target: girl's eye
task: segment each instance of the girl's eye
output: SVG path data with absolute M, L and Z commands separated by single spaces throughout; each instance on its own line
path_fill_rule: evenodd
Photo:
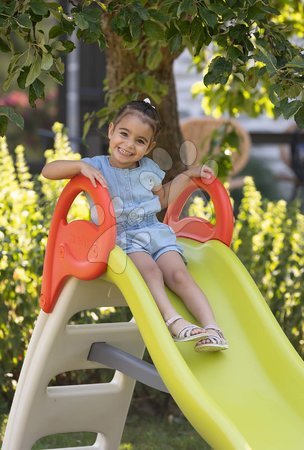
M 125 137 L 127 136 L 127 133 L 125 132 L 120 132 L 121 135 Z
M 145 143 L 144 141 L 140 139 L 139 141 L 138 139 L 138 143 L 142 145 L 146 144 Z

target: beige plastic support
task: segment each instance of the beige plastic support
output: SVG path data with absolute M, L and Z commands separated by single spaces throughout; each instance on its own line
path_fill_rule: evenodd
M 70 450 L 118 450 L 135 384 L 134 380 L 116 371 L 112 382 L 71 386 L 49 386 L 50 381 L 58 374 L 69 371 L 105 367 L 87 360 L 92 343 L 104 341 L 139 358 L 143 356 L 145 346 L 134 321 L 127 322 L 83 325 L 72 325 L 68 322 L 74 314 L 82 310 L 111 306 L 127 306 L 120 290 L 103 277 L 92 281 L 81 281 L 74 278 L 69 279 L 63 290 L 52 314 L 40 313 L 26 356 L 16 391 L 5 434 L 2 450 L 31 450 L 36 441 L 47 435 L 71 432 L 96 432 L 97 437 L 93 446 L 78 447 Z

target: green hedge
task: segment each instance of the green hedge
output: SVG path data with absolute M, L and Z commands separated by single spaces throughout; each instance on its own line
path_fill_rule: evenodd
M 246 177 L 245 182 L 244 193 L 236 223 L 234 233 L 233 249 L 251 274 L 282 328 L 300 355 L 304 357 L 304 297 L 303 293 L 304 275 L 304 216 L 300 211 L 300 205 L 297 201 L 287 204 L 285 200 L 271 201 L 261 198 L 261 194 L 256 189 L 252 178 Z
M 55 202 L 65 182 L 45 180 L 41 177 L 32 177 L 25 162 L 23 146 L 17 146 L 13 157 L 9 153 L 5 139 L 0 137 L 0 238 L 1 242 L 0 315 L 0 413 L 7 413 L 14 392 L 24 356 L 39 309 L 38 302 L 44 254 L 49 226 Z M 300 214 L 296 203 L 288 207 L 284 201 L 273 202 L 263 201 L 252 180 L 247 177 L 245 185 L 244 194 L 236 222 L 233 249 L 251 273 L 282 327 L 300 355 L 304 355 L 303 332 L 303 295 L 301 298 L 301 285 L 303 285 L 304 257 L 303 245 L 304 239 L 304 216 Z M 56 123 L 54 127 L 55 135 L 54 149 L 47 150 L 45 154 L 47 161 L 60 158 L 79 159 L 81 155 L 73 153 L 61 124 Z M 79 195 L 71 209 L 70 219 L 88 216 L 88 210 L 85 198 Z M 81 313 L 78 318 L 79 322 L 109 320 L 109 311 L 101 310 Z M 198 199 L 191 207 L 191 214 L 203 214 L 203 205 Z M 74 381 L 79 381 L 78 376 L 74 374 Z
M 29 341 L 35 320 L 39 312 L 38 300 L 39 296 L 44 254 L 50 222 L 56 200 L 65 182 L 55 182 L 38 177 L 32 178 L 30 174 L 24 158 L 24 149 L 21 145 L 15 149 L 14 158 L 10 155 L 5 138 L 0 138 L 0 255 L 0 295 L 1 299 L 0 306 L 0 413 L 6 412 L 14 391 L 24 357 L 24 353 Z M 61 124 L 56 123 L 53 129 L 56 134 L 53 150 L 47 150 L 45 155 L 47 160 L 58 158 L 80 159 L 80 155 L 73 153 Z M 71 216 L 84 207 L 85 201 L 79 197 L 77 205 L 72 207 Z

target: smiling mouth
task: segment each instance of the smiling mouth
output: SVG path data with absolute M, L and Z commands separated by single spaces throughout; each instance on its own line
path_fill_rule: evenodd
M 124 156 L 132 156 L 133 154 L 133 153 L 126 150 L 120 147 L 117 148 L 117 149 L 120 154 Z

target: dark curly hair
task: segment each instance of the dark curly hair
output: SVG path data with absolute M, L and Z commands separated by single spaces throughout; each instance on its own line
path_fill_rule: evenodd
M 142 120 L 150 125 L 154 133 L 154 138 L 158 138 L 157 137 L 161 129 L 161 124 L 159 115 L 155 107 L 151 105 L 148 101 L 140 100 L 136 100 L 128 103 L 123 106 L 118 112 L 116 116 L 113 121 L 114 126 L 124 117 L 129 114 L 136 114 L 141 117 Z

